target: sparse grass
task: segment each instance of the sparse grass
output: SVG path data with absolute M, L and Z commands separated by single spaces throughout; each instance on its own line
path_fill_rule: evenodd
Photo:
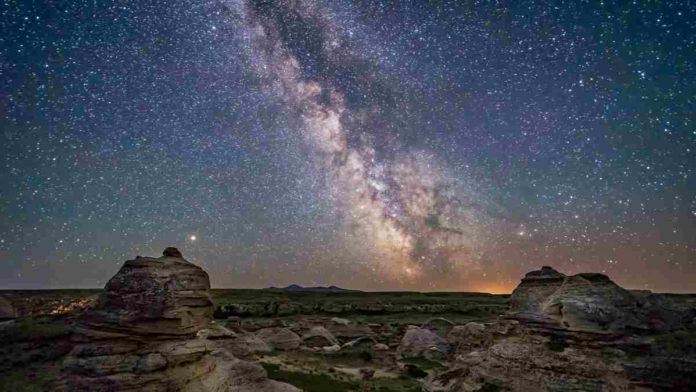
M 429 293 L 411 292 L 357 292 L 335 293 L 299 292 L 288 292 L 280 290 L 226 289 L 213 289 L 210 293 L 217 310 L 216 317 L 224 318 L 230 315 L 238 315 L 244 317 L 254 316 L 258 317 L 279 316 L 291 318 L 294 314 L 324 314 L 351 318 L 357 321 L 384 323 L 385 319 L 395 319 L 398 324 L 411 323 L 421 323 L 435 316 L 464 318 L 468 321 L 489 319 L 503 312 L 507 307 L 507 295 L 496 295 L 484 293 L 464 293 L 442 292 Z M 256 310 L 247 314 L 235 314 L 234 310 L 224 309 L 226 305 L 242 304 L 253 306 Z M 278 315 L 275 311 L 279 305 L 291 304 L 291 314 Z M 427 304 L 432 310 L 421 314 L 411 308 Z M 359 311 L 341 309 L 355 309 L 353 305 L 361 305 Z
M 670 352 L 687 354 L 688 353 L 696 353 L 696 332 L 692 332 L 683 330 L 675 331 L 671 333 L 660 335 L 655 338 L 655 347 L 659 350 L 664 350 Z
M 625 351 L 608 347 L 603 349 L 602 350 L 602 356 L 605 358 L 609 360 L 619 360 L 624 358 L 628 356 Z
M 416 365 L 407 363 L 406 365 L 405 363 L 405 371 L 408 376 L 419 379 L 424 378 L 428 375 L 428 373 Z
M 373 391 L 386 392 L 419 392 L 422 390 L 419 382 L 415 379 L 404 376 L 397 378 L 380 378 L 373 381 L 371 386 Z
M 45 386 L 46 380 L 40 375 L 31 374 L 25 369 L 18 369 L 7 372 L 0 373 L 0 391 L 27 392 L 40 392 L 45 391 Z
M 485 383 L 477 392 L 497 392 L 501 391 L 501 390 L 500 386 L 493 384 L 489 383 Z
M 317 354 L 317 357 L 330 364 L 353 366 L 363 366 L 369 364 L 372 358 L 371 352 L 364 350 L 360 350 L 347 348 L 336 353 L 326 354 Z
M 0 338 L 6 342 L 21 341 L 39 339 L 51 339 L 70 334 L 69 326 L 63 319 L 56 317 L 40 316 L 38 317 L 26 317 L 18 319 L 10 326 L 4 329 L 0 334 Z
M 266 368 L 270 378 L 295 385 L 307 391 L 339 391 L 366 392 L 370 391 L 379 392 L 421 392 L 420 381 L 416 378 L 405 375 L 386 377 L 377 377 L 367 380 L 361 380 L 356 376 L 345 373 L 346 369 L 372 368 L 370 363 L 351 363 L 329 362 L 325 355 L 306 353 L 286 353 L 280 357 L 282 363 L 265 363 L 261 361 L 262 365 Z M 305 389 L 304 385 L 308 385 Z
M 550 339 L 546 344 L 547 348 L 552 351 L 555 352 L 562 352 L 569 346 L 565 339 L 562 337 L 554 335 L 552 335 Z
M 421 369 L 426 370 L 443 370 L 448 369 L 443 363 L 436 361 L 420 357 L 412 357 L 410 358 L 405 358 L 401 360 L 401 362 L 414 365 Z
M 507 295 L 496 295 L 484 293 L 450 292 L 434 292 L 430 293 L 410 292 L 354 292 L 340 293 L 288 292 L 280 290 L 260 289 L 212 289 L 210 293 L 216 309 L 214 317 L 222 319 L 234 314 L 222 307 L 237 304 L 243 304 L 254 307 L 256 311 L 239 316 L 247 318 L 266 318 L 270 317 L 291 320 L 308 314 L 344 317 L 363 323 L 398 324 L 420 324 L 434 317 L 444 317 L 456 323 L 461 324 L 471 321 L 489 321 L 507 309 Z M 0 290 L 0 295 L 21 304 L 24 311 L 33 314 L 47 313 L 58 303 L 89 298 L 97 299 L 101 289 L 76 289 L 74 290 Z M 294 310 L 289 313 L 276 314 L 277 306 L 291 303 Z M 422 313 L 408 309 L 427 304 L 431 310 Z M 341 309 L 355 309 L 351 305 L 362 305 L 359 311 L 341 311 Z M 318 309 L 326 309 L 327 304 L 336 311 L 323 312 Z
M 13 298 L 57 298 L 74 299 L 91 297 L 98 295 L 101 291 L 101 289 L 29 289 L 27 290 L 0 290 L 0 296 L 12 299 Z
M 347 303 L 368 302 L 377 303 L 387 301 L 394 304 L 447 304 L 474 303 L 505 304 L 508 295 L 498 295 L 483 293 L 455 292 L 360 292 L 334 293 L 308 292 L 291 292 L 279 290 L 257 289 L 212 289 L 211 294 L 216 304 L 235 303 L 282 302 L 292 301 L 310 304 L 328 301 L 332 302 Z
M 345 392 L 356 391 L 359 387 L 359 383 L 355 382 L 345 381 L 338 380 L 326 374 L 314 374 L 282 370 L 279 365 L 275 364 L 263 363 L 263 365 L 271 379 L 291 384 L 301 389 L 306 392 Z

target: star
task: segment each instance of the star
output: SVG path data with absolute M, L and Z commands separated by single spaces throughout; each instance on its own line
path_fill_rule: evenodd
M 111 277 L 101 263 L 124 260 L 184 241 L 183 254 L 207 264 L 214 286 L 251 287 L 319 281 L 361 289 L 464 290 L 478 288 L 513 289 L 520 275 L 544 265 L 580 272 L 612 267 L 612 278 L 624 287 L 649 287 L 663 291 L 696 291 L 696 199 L 694 101 L 693 23 L 696 5 L 681 1 L 559 7 L 539 1 L 522 7 L 495 3 L 320 0 L 136 3 L 123 7 L 78 0 L 59 6 L 36 7 L 32 2 L 7 2 L 0 17 L 2 72 L 0 83 L 0 254 L 0 288 L 96 286 Z

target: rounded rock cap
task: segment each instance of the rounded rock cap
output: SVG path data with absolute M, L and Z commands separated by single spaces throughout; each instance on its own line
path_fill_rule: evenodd
M 175 247 L 167 247 L 163 252 L 163 257 L 168 257 L 183 258 L 183 256 L 181 252 Z

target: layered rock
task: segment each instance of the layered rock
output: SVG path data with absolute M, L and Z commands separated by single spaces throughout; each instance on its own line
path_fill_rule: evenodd
M 664 297 L 648 293 L 636 293 L 623 289 L 602 274 L 586 273 L 567 276 L 547 266 L 525 276 L 510 298 L 511 311 L 493 324 L 471 323 L 453 328 L 447 338 L 456 348 L 456 361 L 448 371 L 431 375 L 424 384 L 424 391 L 455 392 L 490 390 L 530 391 L 603 391 L 694 390 L 696 383 L 690 375 L 696 372 L 696 333 L 683 321 L 690 318 L 690 309 L 678 311 L 669 307 Z
M 580 274 L 566 277 L 561 285 L 556 291 L 546 298 L 539 310 L 540 314 L 550 318 L 566 329 L 570 330 L 600 333 L 622 331 L 629 327 L 638 328 L 644 327 L 636 313 L 638 301 L 629 291 L 618 286 L 606 276 L 601 274 Z
M 80 317 L 74 340 L 78 343 L 64 361 L 64 374 L 55 384 L 55 389 L 70 391 L 297 391 L 294 387 L 268 380 L 261 365 L 239 360 L 217 342 L 236 338 L 233 332 L 219 326 L 211 325 L 213 306 L 208 294 L 210 286 L 208 275 L 200 268 L 186 261 L 175 248 L 167 248 L 161 258 L 140 257 L 126 262 L 115 276 L 109 281 L 95 306 Z
M 536 324 L 544 328 L 588 333 L 607 334 L 622 334 L 629 330 L 654 331 L 658 329 L 664 332 L 679 326 L 679 314 L 659 305 L 659 296 L 644 294 L 639 296 L 617 285 L 605 275 L 597 273 L 585 273 L 567 276 L 548 266 L 528 273 L 510 297 L 511 312 L 510 316 L 531 325 Z
M 210 286 L 209 278 L 206 272 L 182 258 L 176 248 L 167 248 L 161 258 L 141 257 L 126 261 L 117 274 L 108 281 L 97 303 L 90 311 L 83 313 L 81 323 L 87 333 L 94 331 L 120 332 L 132 335 L 172 335 L 177 336 L 192 335 L 209 324 L 213 314 L 213 305 L 208 294 Z
M 510 297 L 510 305 L 513 311 L 523 315 L 528 315 L 532 316 L 537 314 L 542 303 L 561 286 L 566 276 L 551 267 L 545 266 L 538 270 L 529 272 L 525 276 Z

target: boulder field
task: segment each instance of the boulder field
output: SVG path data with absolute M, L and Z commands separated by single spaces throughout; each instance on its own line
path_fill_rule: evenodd
M 15 317 L 25 313 L 21 296 L 15 294 L 11 301 L 1 302 L 0 344 L 0 390 L 18 390 L 14 381 L 25 370 L 27 383 L 53 391 L 87 391 L 284 392 L 299 391 L 295 386 L 270 380 L 263 366 L 303 377 L 322 376 L 324 381 L 347 376 L 359 391 L 392 386 L 388 380 L 397 380 L 426 392 L 537 391 L 571 392 L 588 391 L 696 391 L 696 296 L 661 294 L 623 289 L 605 275 L 593 273 L 566 275 L 548 266 L 526 274 L 509 298 L 494 298 L 498 313 L 467 312 L 469 307 L 489 306 L 491 302 L 471 297 L 447 297 L 446 308 L 455 317 L 451 319 L 430 312 L 434 309 L 410 304 L 429 299 L 421 293 L 409 293 L 405 298 L 390 297 L 389 301 L 398 300 L 397 307 L 375 300 L 379 293 L 350 294 L 348 300 L 338 295 L 305 298 L 313 313 L 280 317 L 278 312 L 226 314 L 213 311 L 209 279 L 206 271 L 187 261 L 176 248 L 167 248 L 160 258 L 140 257 L 125 262 L 104 288 L 68 312 L 46 317 Z M 367 309 L 371 311 L 337 318 L 332 303 L 341 300 L 353 309 Z M 230 308 L 236 308 L 235 297 L 229 296 Z

